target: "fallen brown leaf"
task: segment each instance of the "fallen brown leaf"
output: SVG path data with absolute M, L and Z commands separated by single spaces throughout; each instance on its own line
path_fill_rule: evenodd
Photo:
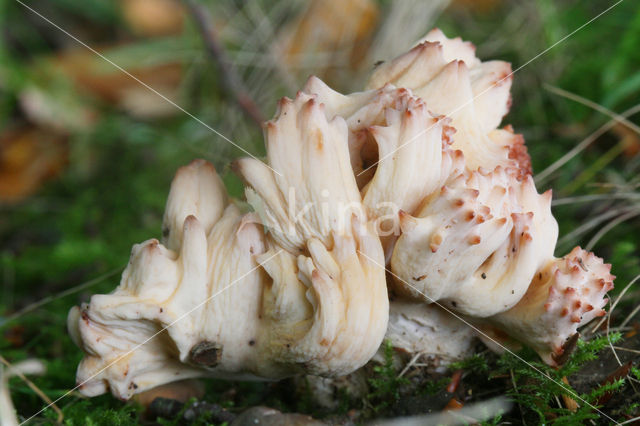
M 78 87 L 79 91 L 88 93 L 104 101 L 122 108 L 133 115 L 140 118 L 148 118 L 161 117 L 176 113 L 177 109 L 137 81 L 111 65 L 91 52 L 83 49 L 74 49 L 62 53 L 53 61 L 55 66 L 72 80 Z M 170 99 L 177 97 L 178 86 L 182 78 L 182 66 L 177 63 L 166 63 L 157 65 L 135 67 L 126 70 L 133 76 L 164 95 Z M 108 57 L 110 48 L 97 49 Z
M 450 410 L 457 410 L 461 409 L 464 405 L 464 404 L 455 398 L 452 398 L 447 404 L 444 408 L 445 411 Z
M 379 8 L 376 2 L 372 0 L 311 0 L 307 8 L 292 25 L 285 29 L 281 38 L 279 48 L 282 58 L 287 67 L 294 70 L 311 66 L 316 74 L 326 80 L 330 80 L 337 72 L 336 68 L 348 68 L 355 70 L 366 55 L 369 42 L 379 21 Z M 310 64 L 308 60 L 322 57 L 318 64 Z
M 566 408 L 572 412 L 576 412 L 578 408 L 578 405 L 576 401 L 567 395 L 563 394 L 562 393 L 562 398 Z M 569 381 L 568 381 L 567 377 L 563 377 L 562 382 L 568 387 L 570 387 Z
M 35 193 L 43 182 L 58 175 L 67 162 L 67 154 L 66 137 L 53 131 L 31 126 L 24 126 L 0 133 L 0 203 L 16 203 Z
M 462 370 L 458 370 L 454 372 L 452 376 L 451 381 L 447 386 L 446 391 L 450 393 L 454 393 L 457 390 L 460 383 L 463 371 Z
M 632 360 L 619 367 L 609 375 L 606 379 L 601 382 L 601 386 L 612 383 L 617 380 L 618 380 L 627 376 L 632 366 Z M 610 400 L 613 395 L 613 392 L 607 392 L 600 396 L 595 405 L 603 405 Z
M 612 129 L 613 133 L 620 138 L 620 140 L 624 142 L 624 155 L 628 157 L 633 157 L 640 153 L 640 135 L 636 132 L 624 124 L 618 123 Z
M 182 29 L 184 18 L 184 11 L 178 0 L 120 0 L 123 16 L 132 31 L 138 35 L 150 37 L 165 35 L 169 35 L 179 33 Z

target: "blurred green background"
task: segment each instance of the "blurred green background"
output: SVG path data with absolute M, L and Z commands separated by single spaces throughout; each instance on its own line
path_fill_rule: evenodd
M 515 69 L 512 112 L 504 119 L 526 138 L 540 192 L 552 188 L 561 232 L 557 256 L 580 244 L 612 263 L 619 293 L 640 271 L 640 2 L 626 0 L 546 52 L 544 51 L 615 3 L 607 1 L 516 1 L 494 0 L 420 1 L 360 0 L 324 1 L 248 0 L 202 2 L 225 55 L 215 58 L 205 51 L 202 35 L 184 3 L 167 0 L 38 0 L 25 2 L 50 22 L 14 0 L 0 0 L 0 311 L 0 354 L 12 362 L 34 356 L 47 362 L 48 374 L 33 380 L 54 400 L 74 386 L 74 371 L 81 354 L 65 333 L 67 310 L 93 293 L 114 289 L 133 244 L 159 235 L 165 199 L 175 170 L 196 156 L 213 162 L 233 195 L 242 196 L 240 181 L 229 171 L 228 162 L 244 153 L 193 118 L 64 33 L 57 25 L 257 157 L 264 153 L 261 128 L 237 103 L 223 72 L 233 73 L 264 118 L 273 115 L 278 97 L 293 96 L 310 74 L 319 75 L 339 90 L 360 90 L 375 62 L 397 56 L 433 26 L 476 44 L 479 58 L 509 60 Z M 59 402 L 70 424 L 84 424 L 89 417 L 104 425 L 132 417 L 108 396 L 85 402 L 73 395 Z M 10 381 L 18 411 L 25 417 L 37 412 L 44 404 L 22 381 Z M 638 304 L 640 293 L 632 287 L 620 301 L 620 317 Z M 47 412 L 39 420 L 56 418 Z

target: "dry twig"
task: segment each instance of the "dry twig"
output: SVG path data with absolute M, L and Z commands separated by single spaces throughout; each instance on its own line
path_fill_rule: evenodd
M 33 360 L 24 361 L 19 364 L 13 365 L 6 360 L 1 354 L 0 356 L 0 363 L 5 365 L 7 368 L 7 377 L 4 378 L 0 377 L 0 380 L 7 380 L 5 384 L 8 387 L 8 378 L 11 376 L 16 376 L 26 383 L 28 387 L 52 408 L 57 414 L 56 424 L 61 424 L 64 417 L 62 412 L 58 406 L 54 403 L 51 400 L 46 394 L 24 375 L 24 373 L 30 373 L 35 374 L 43 372 L 44 366 L 41 366 L 41 361 Z M 7 400 L 9 407 L 4 408 L 11 408 L 11 401 Z M 0 418 L 3 424 L 7 419 Z M 0 386 L 4 386 L 1 382 Z
M 210 16 L 205 7 L 193 0 L 185 0 L 185 3 L 202 36 L 205 47 L 210 57 L 218 67 L 223 80 L 223 87 L 228 90 L 238 104 L 247 115 L 261 127 L 264 121 L 264 117 L 260 109 L 246 90 L 243 83 L 231 68 L 225 51 L 218 37 Z

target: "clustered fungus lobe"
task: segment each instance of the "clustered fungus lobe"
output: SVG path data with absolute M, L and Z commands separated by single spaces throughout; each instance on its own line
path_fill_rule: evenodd
M 560 364 L 579 327 L 605 313 L 606 293 L 614 286 L 609 264 L 578 246 L 562 258 L 553 257 L 559 229 L 551 211 L 551 191 L 539 194 L 533 181 L 531 162 L 522 136 L 500 123 L 511 107 L 511 66 L 503 61 L 480 62 L 471 43 L 447 37 L 436 28 L 407 52 L 377 67 L 362 92 L 343 95 L 313 76 L 294 99 L 282 98 L 275 118 L 265 124 L 267 159 L 241 158 L 232 165 L 246 183 L 245 195 L 251 210 L 230 199 L 213 165 L 200 159 L 178 170 L 172 184 L 163 218 L 162 241 L 153 239 L 134 245 L 119 286 L 109 295 L 94 295 L 89 302 L 69 311 L 68 325 L 71 336 L 85 354 L 76 374 L 82 393 L 91 396 L 110 391 L 121 399 L 168 382 L 201 376 L 240 380 L 277 379 L 298 374 L 343 378 L 373 359 L 385 338 L 401 353 L 424 355 L 442 365 L 470 354 L 478 331 L 496 345 L 511 338 L 533 348 L 548 365 Z

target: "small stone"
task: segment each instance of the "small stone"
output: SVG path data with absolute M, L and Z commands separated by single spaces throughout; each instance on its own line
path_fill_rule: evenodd
M 230 426 L 253 426 L 257 425 L 266 426 L 321 426 L 326 425 L 326 423 L 316 420 L 309 416 L 301 414 L 291 413 L 283 413 L 275 409 L 261 406 L 257 406 L 249 409 L 240 414 Z

